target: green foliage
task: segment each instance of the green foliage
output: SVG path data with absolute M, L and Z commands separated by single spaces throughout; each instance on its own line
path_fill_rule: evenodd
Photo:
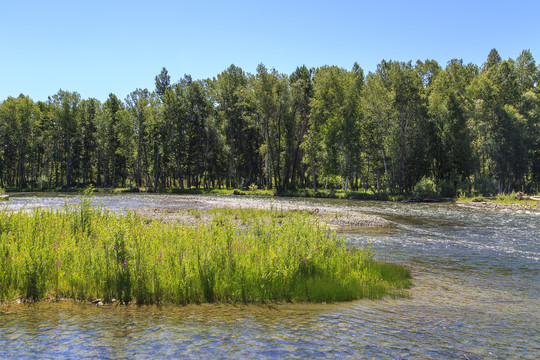
M 519 200 L 516 197 L 516 193 L 514 192 L 510 192 L 512 193 L 504 194 L 497 194 L 496 199 L 494 199 L 498 202 L 502 202 L 513 203 L 517 201 L 515 200 Z
M 121 216 L 100 207 L 92 207 L 89 198 L 84 198 L 78 205 L 68 206 L 63 212 L 44 209 L 15 213 L 0 210 L 0 301 L 7 301 L 17 298 L 36 300 L 60 298 L 83 300 L 103 299 L 108 302 L 115 300 L 122 303 L 134 302 L 138 304 L 169 303 L 299 301 L 319 302 L 351 300 L 364 297 L 377 298 L 397 292 L 410 285 L 410 272 L 401 266 L 375 263 L 369 249 L 347 248 L 342 238 L 320 226 L 309 214 L 236 209 L 214 210 L 212 223 L 192 225 L 165 224 L 157 221 L 149 222 L 131 213 Z
M 372 194 L 386 193 L 393 197 L 408 194 L 422 177 L 432 176 L 442 196 L 454 193 L 450 181 L 459 189 L 459 179 L 485 177 L 496 181 L 501 191 L 537 191 L 540 187 L 540 98 L 538 94 L 539 69 L 530 51 L 524 50 L 516 59 L 503 60 L 494 48 L 482 67 L 454 59 L 443 68 L 434 60 L 411 62 L 381 61 L 376 71 L 366 75 L 356 62 L 350 70 L 333 65 L 309 69 L 302 65 L 289 75 L 260 64 L 253 75 L 233 65 L 212 79 L 194 80 L 187 74 L 175 84 L 164 67 L 155 79 L 155 91 L 136 89 L 123 101 L 112 93 L 103 104 L 95 99 L 82 99 L 77 92 L 59 91 L 44 102 L 35 102 L 27 96 L 9 97 L 0 104 L 0 185 L 12 189 L 43 189 L 81 187 L 125 188 L 158 191 L 208 190 L 217 188 L 238 189 L 238 193 L 253 193 L 263 188 L 277 194 L 312 187 L 314 196 L 324 196 L 327 192 L 317 193 L 320 188 L 358 192 L 363 189 Z M 251 183 L 259 187 L 247 190 Z
M 0 103 L 0 184 L 4 184 L 5 180 L 7 186 L 17 186 L 21 188 L 25 186 L 29 179 L 30 175 L 27 163 L 37 157 L 38 157 L 41 150 L 40 138 L 41 112 L 38 106 L 27 96 L 20 95 L 17 99 L 11 97 Z
M 463 181 L 463 178 L 454 170 L 447 178 L 439 179 L 436 184 L 437 192 L 439 196 L 449 198 L 453 198 L 457 196 L 460 189 L 467 189 L 468 183 L 467 181 Z
M 426 198 L 433 198 L 438 196 L 438 195 L 435 183 L 432 178 L 424 177 L 413 187 L 413 197 L 422 199 Z
M 457 194 L 457 189 L 453 181 L 449 179 L 440 179 L 437 184 L 437 192 L 439 196 L 443 197 L 452 198 L 456 196 Z
M 492 179 L 488 177 L 484 177 L 480 176 L 481 177 L 475 177 L 473 181 L 472 188 L 472 192 L 474 195 L 491 196 L 498 194 L 498 187 L 497 182 Z

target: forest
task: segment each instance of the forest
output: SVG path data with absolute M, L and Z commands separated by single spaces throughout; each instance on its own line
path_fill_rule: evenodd
M 44 189 L 94 186 L 110 188 L 120 187 L 157 189 L 220 188 L 267 188 L 278 192 L 299 189 L 332 189 L 361 190 L 378 194 L 409 194 L 419 182 L 433 182 L 440 196 L 455 196 L 461 193 L 488 194 L 513 191 L 538 192 L 540 187 L 540 71 L 530 51 L 525 50 L 515 59 L 503 60 L 494 48 L 483 65 L 477 65 L 453 58 L 444 68 L 434 60 L 401 62 L 381 60 L 375 72 L 365 73 L 356 62 L 350 70 L 335 66 L 299 67 L 289 76 L 260 64 L 253 75 L 234 65 L 211 79 L 195 80 L 188 74 L 174 83 L 165 67 L 155 78 L 155 89 L 136 89 L 123 100 L 111 93 L 104 103 L 93 98 L 83 99 L 78 93 L 61 90 L 44 101 L 35 101 L 27 96 L 9 97 L 0 103 L 0 187 L 24 189 Z

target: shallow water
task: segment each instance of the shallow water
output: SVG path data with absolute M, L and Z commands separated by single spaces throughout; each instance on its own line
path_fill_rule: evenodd
M 253 306 L 209 305 L 177 307 L 94 306 L 72 303 L 0 306 L 0 358 L 179 358 L 327 358 L 376 358 L 475 359 L 540 358 L 540 213 L 466 208 L 453 204 L 413 204 L 307 199 L 272 199 L 226 196 L 138 195 L 101 195 L 96 200 L 116 210 L 128 210 L 144 206 L 174 208 L 188 206 L 203 209 L 219 206 L 294 208 L 323 208 L 328 211 L 362 211 L 383 216 L 397 224 L 392 228 L 358 230 L 346 235 L 348 242 L 371 246 L 377 259 L 403 263 L 413 269 L 414 285 L 407 299 L 366 300 L 326 305 L 301 305 Z M 13 197 L 7 206 L 13 209 L 36 206 L 64 206 L 65 196 L 36 197 L 30 205 L 27 197 Z M 66 201 L 78 201 L 71 194 Z

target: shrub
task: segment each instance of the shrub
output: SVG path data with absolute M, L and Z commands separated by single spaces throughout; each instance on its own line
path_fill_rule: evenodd
M 478 177 L 474 179 L 473 184 L 473 194 L 477 195 L 488 196 L 492 196 L 498 194 L 498 187 L 497 182 L 493 179 L 489 177 Z
M 454 186 L 454 181 L 447 179 L 440 179 L 437 184 L 437 190 L 439 195 L 443 197 L 455 197 L 457 193 L 457 190 L 455 184 Z
M 40 175 L 36 181 L 35 184 L 36 187 L 41 189 L 45 189 L 49 187 L 50 186 L 49 179 L 44 175 Z
M 414 186 L 413 191 L 413 196 L 416 198 L 428 198 L 435 197 L 437 196 L 437 192 L 435 183 L 432 178 L 424 177 Z

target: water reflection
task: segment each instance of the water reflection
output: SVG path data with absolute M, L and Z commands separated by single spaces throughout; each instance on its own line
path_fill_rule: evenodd
M 355 358 L 462 358 L 466 355 L 471 358 L 485 358 L 491 356 L 502 358 L 518 354 L 533 359 L 538 352 L 538 333 L 532 319 L 525 314 L 501 314 L 477 307 L 419 303 L 408 300 L 386 300 L 377 302 L 361 301 L 345 304 L 321 306 L 288 305 L 271 308 L 249 306 L 209 305 L 167 308 L 147 307 L 96 307 L 74 304 L 43 304 L 15 309 L 13 314 L 2 314 L 1 326 L 0 355 L 7 358 L 24 358 L 36 356 L 42 358 L 153 358 L 166 356 L 188 358 L 213 357 L 247 357 L 252 358 L 287 357 L 318 358 L 322 357 Z M 506 333 L 492 329 L 501 328 L 513 328 L 514 341 L 509 342 Z

